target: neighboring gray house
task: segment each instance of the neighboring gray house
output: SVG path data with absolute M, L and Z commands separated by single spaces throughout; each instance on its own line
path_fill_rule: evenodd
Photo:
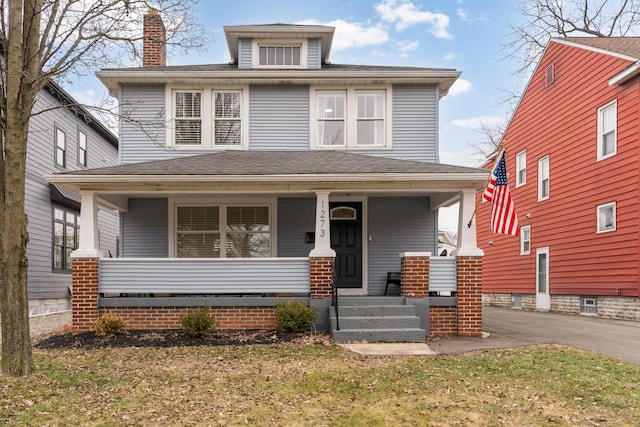
M 460 201 L 460 217 L 471 217 L 477 191 L 481 189 L 488 173 L 481 169 L 438 164 L 438 103 L 461 73 L 451 69 L 331 64 L 328 59 L 335 29 L 327 26 L 274 24 L 225 27 L 231 62 L 216 65 L 166 66 L 164 56 L 163 25 L 158 15 L 146 15 L 144 67 L 101 70 L 98 75 L 129 119 L 120 123 L 120 165 L 48 176 L 49 181 L 82 195 L 83 219 L 91 220 L 90 207 L 101 200 L 121 211 L 122 258 L 107 260 L 96 246 L 95 225 L 84 221 L 80 249 L 75 255 L 86 269 L 93 268 L 100 274 L 99 287 L 79 277 L 77 284 L 96 296 L 87 317 L 113 312 L 125 317 L 131 327 L 176 327 L 186 306 L 208 304 L 222 328 L 272 326 L 271 308 L 277 297 L 296 297 L 320 307 L 325 320 L 331 292 L 331 265 L 333 258 L 340 296 L 381 296 L 385 293 L 387 272 L 403 271 L 402 296 L 422 304 L 441 290 L 456 295 L 456 258 L 432 257 L 438 250 L 438 208 Z M 457 257 L 481 257 L 475 241 L 475 226 L 460 228 Z M 403 268 L 408 257 L 427 265 L 427 270 Z M 456 299 L 441 302 L 443 311 L 456 310 Z M 480 334 L 481 321 L 470 326 L 470 335 Z M 75 329 L 91 328 L 91 323 L 78 321 Z M 467 331 L 459 325 L 442 331 Z M 419 277 L 414 289 L 408 276 Z
M 29 312 L 31 316 L 71 310 L 71 252 L 78 247 L 79 233 L 80 199 L 79 195 L 50 184 L 43 177 L 55 172 L 74 171 L 117 164 L 118 141 L 115 135 L 94 117 L 57 84 L 49 83 L 38 95 L 33 111 L 37 113 L 31 118 L 27 148 L 25 209 L 28 219 L 29 242 L 27 247 Z M 101 207 L 98 211 L 100 230 L 100 246 L 108 255 L 116 256 L 119 222 L 117 212 Z

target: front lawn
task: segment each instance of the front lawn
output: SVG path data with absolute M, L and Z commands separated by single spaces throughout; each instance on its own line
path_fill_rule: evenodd
M 25 378 L 2 377 L 0 385 L 0 423 L 12 426 L 77 425 L 87 426 L 260 425 L 336 425 L 340 426 L 445 425 L 638 425 L 640 418 L 640 367 L 620 362 L 598 355 L 559 346 L 541 346 L 509 350 L 497 350 L 458 356 L 359 356 L 334 345 L 290 343 L 286 344 L 202 347 L 126 348 L 35 350 L 37 373 Z

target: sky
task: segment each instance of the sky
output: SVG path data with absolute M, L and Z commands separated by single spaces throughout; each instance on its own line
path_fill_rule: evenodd
M 270 24 L 274 23 L 330 25 L 336 27 L 330 57 L 332 63 L 371 65 L 388 65 L 454 69 L 463 73 L 440 103 L 439 132 L 440 163 L 478 167 L 481 163 L 470 144 L 480 139 L 479 126 L 504 123 L 510 119 L 510 108 L 505 102 L 505 91 L 514 87 L 516 65 L 513 60 L 506 60 L 503 46 L 509 38 L 510 24 L 517 23 L 516 2 L 508 0 L 328 0 L 309 2 L 285 0 L 235 0 L 223 2 L 208 0 L 200 0 L 195 14 L 210 33 L 210 39 L 205 41 L 205 50 L 184 55 L 168 52 L 168 65 L 226 63 L 230 59 L 223 29 L 225 25 Z M 95 103 L 107 96 L 107 91 L 96 78 L 89 76 L 72 83 L 67 89 L 78 101 L 90 104 Z M 440 212 L 441 228 L 455 230 L 457 223 L 457 207 Z

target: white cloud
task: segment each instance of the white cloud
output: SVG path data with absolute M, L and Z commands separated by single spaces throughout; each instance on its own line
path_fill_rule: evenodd
M 399 52 L 399 56 L 402 57 L 408 57 L 410 52 L 414 51 L 419 47 L 420 43 L 417 39 L 416 41 L 402 41 L 398 42 Z
M 444 61 L 451 61 L 457 58 L 458 58 L 459 55 L 455 53 L 451 52 L 449 52 L 443 56 L 442 59 Z
M 457 10 L 457 14 L 460 19 L 460 20 L 464 22 L 469 20 L 470 12 L 471 11 L 467 8 L 458 8 Z
M 385 27 L 381 24 L 371 25 L 367 26 L 366 24 L 355 22 L 349 22 L 339 19 L 324 23 L 312 19 L 308 19 L 303 21 L 297 22 L 297 24 L 304 25 L 327 25 L 335 27 L 335 32 L 332 45 L 332 50 L 338 51 L 356 47 L 360 47 L 383 44 L 389 40 L 389 36 Z
M 462 79 L 459 78 L 451 87 L 449 90 L 448 95 L 452 96 L 456 96 L 466 92 L 468 92 L 472 90 L 472 84 L 469 80 Z
M 450 122 L 451 125 L 462 128 L 475 130 L 479 129 L 483 126 L 487 126 L 492 127 L 499 125 L 503 125 L 505 122 L 505 118 L 500 116 L 480 116 L 466 119 L 457 119 Z
M 395 24 L 396 31 L 401 31 L 415 24 L 426 23 L 431 25 L 430 32 L 437 38 L 445 38 L 449 39 L 453 37 L 448 31 L 450 20 L 448 16 L 444 14 L 418 10 L 414 4 L 406 0 L 383 0 L 382 2 L 375 5 L 375 9 L 378 13 L 383 21 Z

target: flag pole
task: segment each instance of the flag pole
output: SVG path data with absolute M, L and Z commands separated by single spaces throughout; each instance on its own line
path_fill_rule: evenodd
M 491 172 L 486 179 L 482 189 L 483 194 L 489 183 L 492 174 L 497 162 L 504 148 L 505 142 L 507 141 L 503 139 L 499 145 L 497 150 L 497 154 L 492 168 L 491 167 Z M 477 212 L 478 206 L 478 202 L 476 201 L 474 210 L 467 225 L 471 229 L 472 222 Z

